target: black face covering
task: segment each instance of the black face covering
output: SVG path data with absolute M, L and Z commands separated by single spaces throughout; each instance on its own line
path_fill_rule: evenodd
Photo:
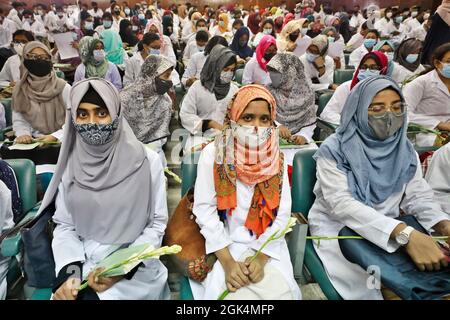
M 168 92 L 173 85 L 172 81 L 170 80 L 163 80 L 158 77 L 156 77 L 155 80 L 156 92 L 160 95 L 162 95 Z
M 53 65 L 51 61 L 43 60 L 39 59 L 35 60 L 28 59 L 24 59 L 24 65 L 28 71 L 32 74 L 36 76 L 42 77 L 47 75 L 51 72 Z
M 290 33 L 289 38 L 292 42 L 295 42 L 299 36 L 301 34 L 291 34 Z
M 265 58 L 266 62 L 270 61 L 275 55 L 275 53 L 265 53 L 264 56 L 264 60 Z

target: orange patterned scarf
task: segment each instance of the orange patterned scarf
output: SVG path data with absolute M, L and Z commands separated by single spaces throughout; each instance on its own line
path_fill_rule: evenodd
M 271 110 L 271 117 L 274 122 L 276 115 L 276 103 L 272 95 L 262 85 L 248 85 L 241 88 L 236 94 L 230 105 L 222 134 L 216 138 L 216 157 L 214 165 L 214 180 L 217 199 L 218 212 L 222 214 L 228 210 L 229 215 L 237 207 L 236 191 L 236 179 L 246 184 L 255 186 L 250 208 L 245 224 L 245 227 L 258 237 L 271 225 L 276 216 L 280 201 L 283 178 L 283 158 L 278 145 L 278 134 L 274 127 L 270 128 L 269 137 L 264 144 L 256 149 L 252 149 L 238 142 L 230 125 L 230 120 L 237 121 L 249 103 L 256 99 L 264 99 L 269 103 Z

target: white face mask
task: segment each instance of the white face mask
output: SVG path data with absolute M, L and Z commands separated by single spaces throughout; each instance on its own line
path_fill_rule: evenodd
M 418 12 L 417 11 L 413 11 L 411 14 L 411 17 L 415 18 L 416 16 L 417 18 Z
M 266 142 L 270 137 L 274 128 L 268 127 L 260 127 L 244 125 L 241 125 L 231 120 L 231 129 L 233 130 L 233 134 L 237 139 L 239 144 L 247 146 L 251 149 L 256 149 L 260 146 L 266 143 Z
M 229 83 L 231 82 L 234 75 L 234 72 L 232 71 L 222 71 L 220 76 L 220 80 L 224 83 Z
M 388 12 L 386 15 L 386 17 L 390 19 L 392 17 L 393 13 L 392 12 Z
M 23 52 L 23 50 L 24 44 L 20 43 L 13 43 L 13 47 L 16 52 L 19 56 L 22 56 Z

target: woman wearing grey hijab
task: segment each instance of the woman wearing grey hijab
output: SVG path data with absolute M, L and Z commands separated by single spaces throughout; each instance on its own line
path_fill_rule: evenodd
M 148 243 L 156 247 L 160 246 L 168 218 L 165 188 L 165 178 L 158 155 L 154 152 L 146 149 L 136 138 L 122 114 L 119 93 L 111 83 L 101 78 L 91 78 L 77 82 L 71 90 L 69 108 L 65 119 L 64 140 L 55 173 L 44 198 L 41 211 L 55 201 L 56 210 L 53 217 L 56 227 L 54 231 L 52 245 L 57 277 L 53 299 L 168 299 L 167 270 L 159 260 L 155 259 L 148 260 L 124 277 L 96 278 L 93 270 L 97 263 L 110 254 L 120 248 L 144 243 Z M 77 289 L 82 278 L 89 278 L 89 287 L 79 293 Z M 79 270 L 78 277 L 73 277 L 74 270 Z
M 187 153 L 191 148 L 203 143 L 208 140 L 208 137 L 216 132 L 221 131 L 228 105 L 238 88 L 235 84 L 231 83 L 236 66 L 236 56 L 230 49 L 218 43 L 211 51 L 203 67 L 199 81 L 195 81 L 188 91 L 183 100 L 180 111 L 180 118 L 183 126 L 191 135 L 184 148 Z

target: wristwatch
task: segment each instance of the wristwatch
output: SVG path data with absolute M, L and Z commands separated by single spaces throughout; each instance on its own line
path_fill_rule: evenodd
M 408 226 L 402 230 L 395 238 L 396 242 L 400 245 L 402 246 L 406 246 L 409 242 L 410 238 L 410 234 L 416 229 L 412 228 L 414 227 Z

